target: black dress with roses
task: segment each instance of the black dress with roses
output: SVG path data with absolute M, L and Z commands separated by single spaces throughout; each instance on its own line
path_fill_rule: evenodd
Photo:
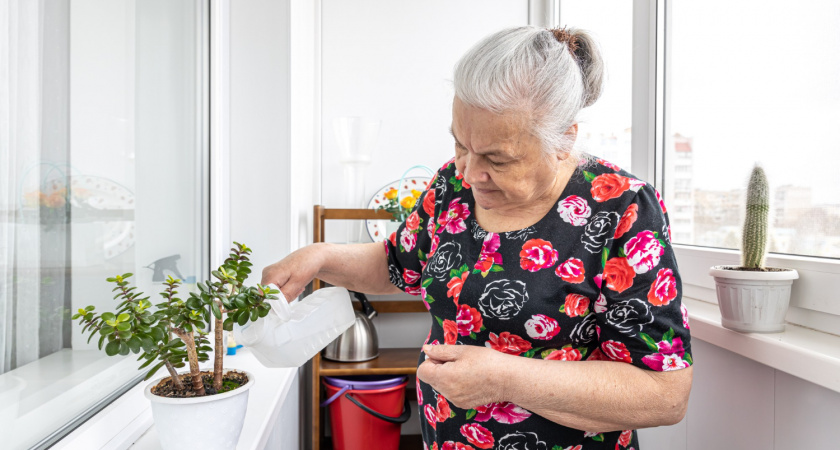
M 432 315 L 432 325 L 426 343 L 484 346 L 519 357 L 568 361 L 605 360 L 625 362 L 646 370 L 662 371 L 684 369 L 692 363 L 687 312 L 680 302 L 681 281 L 670 242 L 666 209 L 654 187 L 601 159 L 588 158 L 576 169 L 554 208 L 536 224 L 521 230 L 499 233 L 485 232 L 475 219 L 472 191 L 451 161 L 442 167 L 418 201 L 414 211 L 386 243 L 391 282 L 407 292 L 422 297 Z M 455 407 L 428 385 L 418 381 L 418 402 L 424 414 L 420 424 L 427 449 L 450 450 L 487 449 L 570 450 L 639 448 L 635 430 L 600 433 L 581 431 L 560 425 L 511 403 L 494 403 L 468 410 Z

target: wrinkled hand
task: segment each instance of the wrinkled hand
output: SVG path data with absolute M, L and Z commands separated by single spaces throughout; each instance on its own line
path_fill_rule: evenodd
M 466 345 L 424 345 L 423 350 L 427 358 L 417 369 L 418 378 L 429 385 L 457 407 L 464 409 L 470 409 L 486 404 L 505 401 L 506 377 L 499 372 L 505 367 L 507 356 L 490 348 Z
M 277 285 L 287 300 L 291 301 L 299 296 L 305 288 L 317 275 L 322 266 L 322 248 L 316 244 L 299 249 L 281 260 L 264 268 L 262 272 L 262 279 L 260 284 L 264 285 L 273 284 Z

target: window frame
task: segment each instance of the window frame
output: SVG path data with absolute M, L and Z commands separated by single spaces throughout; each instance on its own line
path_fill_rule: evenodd
M 667 115 L 669 107 L 668 82 L 670 73 L 667 58 L 671 18 L 669 12 L 669 6 L 673 0 L 633 0 L 633 94 L 631 155 L 633 173 L 659 187 L 664 185 L 664 146 L 668 132 Z M 840 259 L 825 258 L 768 253 L 768 265 L 797 269 L 800 277 L 793 285 L 790 310 L 786 318 L 788 322 L 833 334 L 840 330 L 840 295 L 827 294 L 831 282 L 840 278 Z M 674 250 L 680 264 L 684 296 L 711 303 L 718 304 L 713 279 L 708 273 L 710 266 L 721 264 L 739 264 L 739 251 L 674 243 Z

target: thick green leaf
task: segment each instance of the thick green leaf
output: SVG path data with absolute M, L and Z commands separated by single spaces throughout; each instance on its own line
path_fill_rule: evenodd
M 131 328 L 131 324 L 126 322 L 122 322 L 117 324 L 116 329 L 119 331 L 129 331 Z
M 223 326 L 223 330 L 228 331 L 232 331 L 234 322 L 233 321 L 231 318 L 228 318 L 224 321 Z
M 141 341 L 139 337 L 137 336 L 132 336 L 134 337 L 130 338 L 127 344 L 131 352 L 135 353 L 135 354 L 140 352 L 141 346 Z
M 158 327 L 153 327 L 150 333 L 153 339 L 157 341 L 160 341 L 164 339 L 166 333 L 160 328 Z
M 239 313 L 237 318 L 237 322 L 240 326 L 244 326 L 248 321 L 249 317 L 248 310 L 239 311 Z
M 259 318 L 259 314 L 257 310 L 257 309 L 251 309 L 250 314 L 250 319 L 251 321 L 255 321 Z
M 217 320 L 221 320 L 222 318 L 222 314 L 220 309 L 217 303 L 216 302 L 212 302 L 210 306 L 211 306 L 211 310 L 214 316 Z
M 138 338 L 140 339 L 141 347 L 147 352 L 151 352 L 154 350 L 155 346 L 154 342 L 151 338 L 147 336 L 145 336 Z
M 115 340 L 108 343 L 105 348 L 106 354 L 109 356 L 113 356 L 119 353 L 120 351 L 120 342 Z
M 186 303 L 188 309 L 193 310 L 197 310 L 201 309 L 202 305 L 200 300 L 197 298 L 190 298 Z
M 100 334 L 105 335 L 109 335 L 113 333 L 115 329 L 113 328 L 115 327 L 107 326 L 108 325 L 104 326 L 100 329 Z
M 125 313 L 121 314 L 116 318 L 117 322 L 127 322 L 131 317 L 129 314 Z
M 121 341 L 119 347 L 119 354 L 123 356 L 127 355 L 130 353 L 130 349 L 126 341 Z
M 101 315 L 102 320 L 107 321 L 111 321 L 115 320 L 116 316 L 112 313 L 110 312 L 106 312 Z

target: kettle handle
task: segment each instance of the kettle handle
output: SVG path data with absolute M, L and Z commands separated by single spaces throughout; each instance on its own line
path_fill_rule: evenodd
M 365 294 L 359 292 L 351 291 L 351 294 L 355 296 L 360 302 L 362 307 L 362 313 L 370 319 L 372 319 L 378 315 L 377 311 L 373 308 L 371 304 L 365 295 Z

